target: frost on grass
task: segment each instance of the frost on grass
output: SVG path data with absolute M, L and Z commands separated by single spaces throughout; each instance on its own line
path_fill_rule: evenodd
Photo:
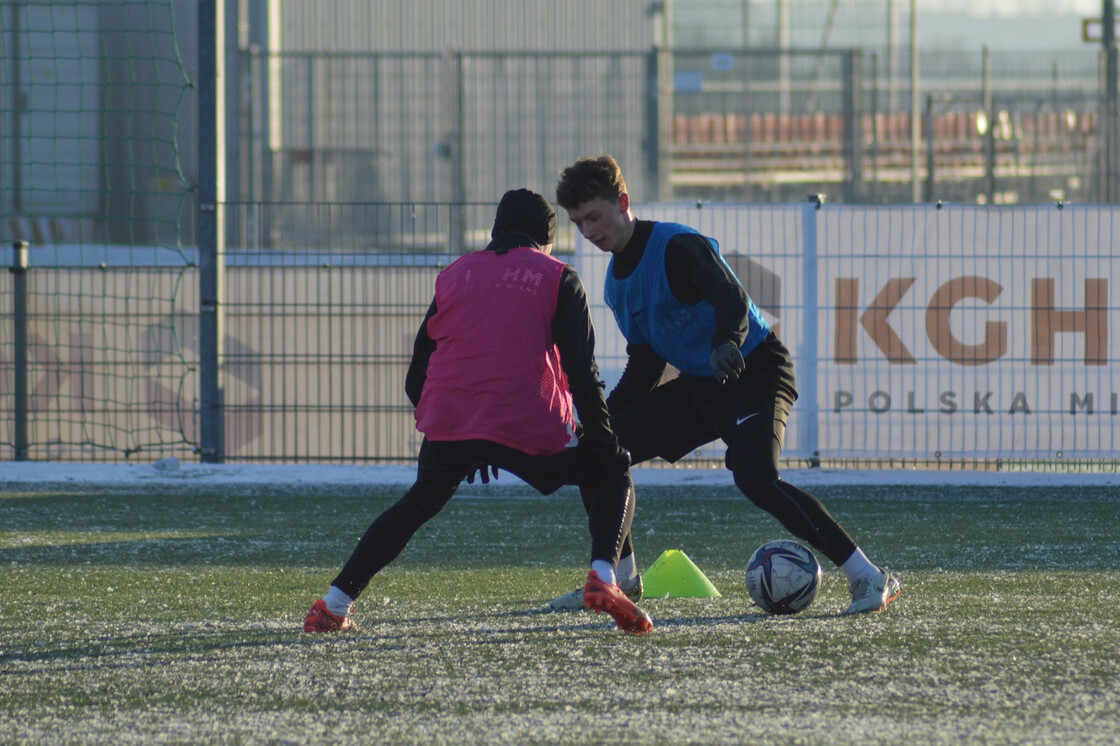
M 109 743 L 723 743 L 1116 743 L 1115 724 L 1120 721 L 1120 633 L 1115 624 L 1120 582 L 1115 539 L 1094 544 L 1094 567 L 1074 558 L 1080 536 L 1113 518 L 1113 502 L 1105 498 L 1076 525 L 1068 514 L 1046 552 L 1048 504 L 995 532 L 985 524 L 969 535 L 976 501 L 948 502 L 938 489 L 926 511 L 913 499 L 903 512 L 878 499 L 865 511 L 851 495 L 839 507 L 865 518 L 863 529 L 904 580 L 903 597 L 881 615 L 841 619 L 848 590 L 829 568 L 815 605 L 793 618 L 768 617 L 750 603 L 741 579 L 746 555 L 773 532 L 769 526 L 751 528 L 745 500 L 691 498 L 697 506 L 644 499 L 641 521 L 658 539 L 685 548 L 725 595 L 716 599 L 645 600 L 657 628 L 640 639 L 620 635 L 605 615 L 527 613 L 581 576 L 586 548 L 578 500 L 471 500 L 449 507 L 450 519 L 418 534 L 405 556 L 377 579 L 358 603 L 356 634 L 319 636 L 301 633 L 300 620 L 352 546 L 356 515 L 371 508 L 358 500 L 319 500 L 310 514 L 303 499 L 230 498 L 75 500 L 60 511 L 55 500 L 22 503 L 0 547 L 0 728 L 9 742 Z M 62 517 L 81 527 L 82 541 L 63 541 L 55 532 Z M 36 541 L 22 544 L 14 534 L 25 529 Z M 331 544 L 315 540 L 322 534 L 341 536 Z
M 753 612 L 743 591 L 719 599 L 652 601 L 645 604 L 659 623 L 653 635 L 635 639 L 619 634 L 607 618 L 590 614 L 526 614 L 521 606 L 479 600 L 436 602 L 395 599 L 366 607 L 358 634 L 311 637 L 296 630 L 299 614 L 138 622 L 120 614 L 30 638 L 4 653 L 5 678 L 24 695 L 4 694 L 0 717 L 10 735 L 26 741 L 182 742 L 208 739 L 359 743 L 374 733 L 384 743 L 571 743 L 785 741 L 798 743 L 947 742 L 1027 743 L 1054 740 L 1108 741 L 1119 713 L 1116 693 L 1120 664 L 1094 658 L 1094 644 L 1117 642 L 1115 633 L 1094 619 L 1046 616 L 1039 603 L 1006 589 L 1039 617 L 1032 626 L 1004 619 L 1000 613 L 940 614 L 922 597 L 879 616 L 847 620 L 825 613 L 780 619 Z M 937 579 L 966 597 L 973 578 Z

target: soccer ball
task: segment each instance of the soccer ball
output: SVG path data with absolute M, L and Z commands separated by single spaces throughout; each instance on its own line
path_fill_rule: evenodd
M 774 540 L 761 545 L 751 556 L 746 571 L 746 584 L 752 600 L 765 611 L 775 614 L 794 614 L 807 608 L 814 600 L 819 589 L 822 569 L 814 555 L 807 547 L 790 540 Z

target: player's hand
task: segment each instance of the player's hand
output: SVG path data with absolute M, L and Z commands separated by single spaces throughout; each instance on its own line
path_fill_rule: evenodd
M 583 467 L 591 473 L 598 475 L 617 473 L 625 473 L 631 463 L 631 455 L 629 451 L 617 445 L 611 448 L 607 448 L 600 446 L 596 447 L 581 441 L 579 448 Z
M 499 467 L 493 464 L 487 464 L 483 462 L 477 462 L 471 466 L 466 476 L 466 480 L 468 484 L 473 484 L 476 477 L 480 477 L 482 485 L 489 484 L 491 476 L 496 480 L 499 475 Z
M 745 368 L 744 360 L 740 349 L 732 342 L 728 341 L 721 344 L 712 351 L 709 361 L 711 367 L 717 378 L 722 382 L 731 382 L 736 380 L 741 374 Z

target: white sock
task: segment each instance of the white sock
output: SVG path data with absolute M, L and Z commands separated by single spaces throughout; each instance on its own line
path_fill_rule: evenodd
M 638 576 L 634 554 L 632 554 L 619 560 L 617 568 L 617 574 L 620 585 L 630 585 Z
M 861 549 L 857 547 L 850 556 L 843 564 L 839 566 L 840 570 L 850 582 L 862 578 L 880 574 L 879 569 L 869 560 Z
M 614 584 L 616 581 L 616 574 L 614 568 L 611 563 L 605 560 L 593 560 L 591 564 L 591 568 L 603 582 Z
M 324 598 L 328 611 L 337 616 L 344 617 L 348 615 L 354 600 L 338 588 L 332 585 Z

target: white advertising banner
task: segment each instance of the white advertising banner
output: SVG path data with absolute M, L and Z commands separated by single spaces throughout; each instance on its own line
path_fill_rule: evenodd
M 1051 206 L 1004 208 L 919 206 L 822 210 L 818 234 L 817 263 L 821 299 L 818 371 L 820 450 L 824 453 L 913 457 L 1075 458 L 1114 457 L 1117 451 L 1116 333 L 1119 311 L 1113 296 L 1120 262 L 1113 248 L 1117 210 Z

